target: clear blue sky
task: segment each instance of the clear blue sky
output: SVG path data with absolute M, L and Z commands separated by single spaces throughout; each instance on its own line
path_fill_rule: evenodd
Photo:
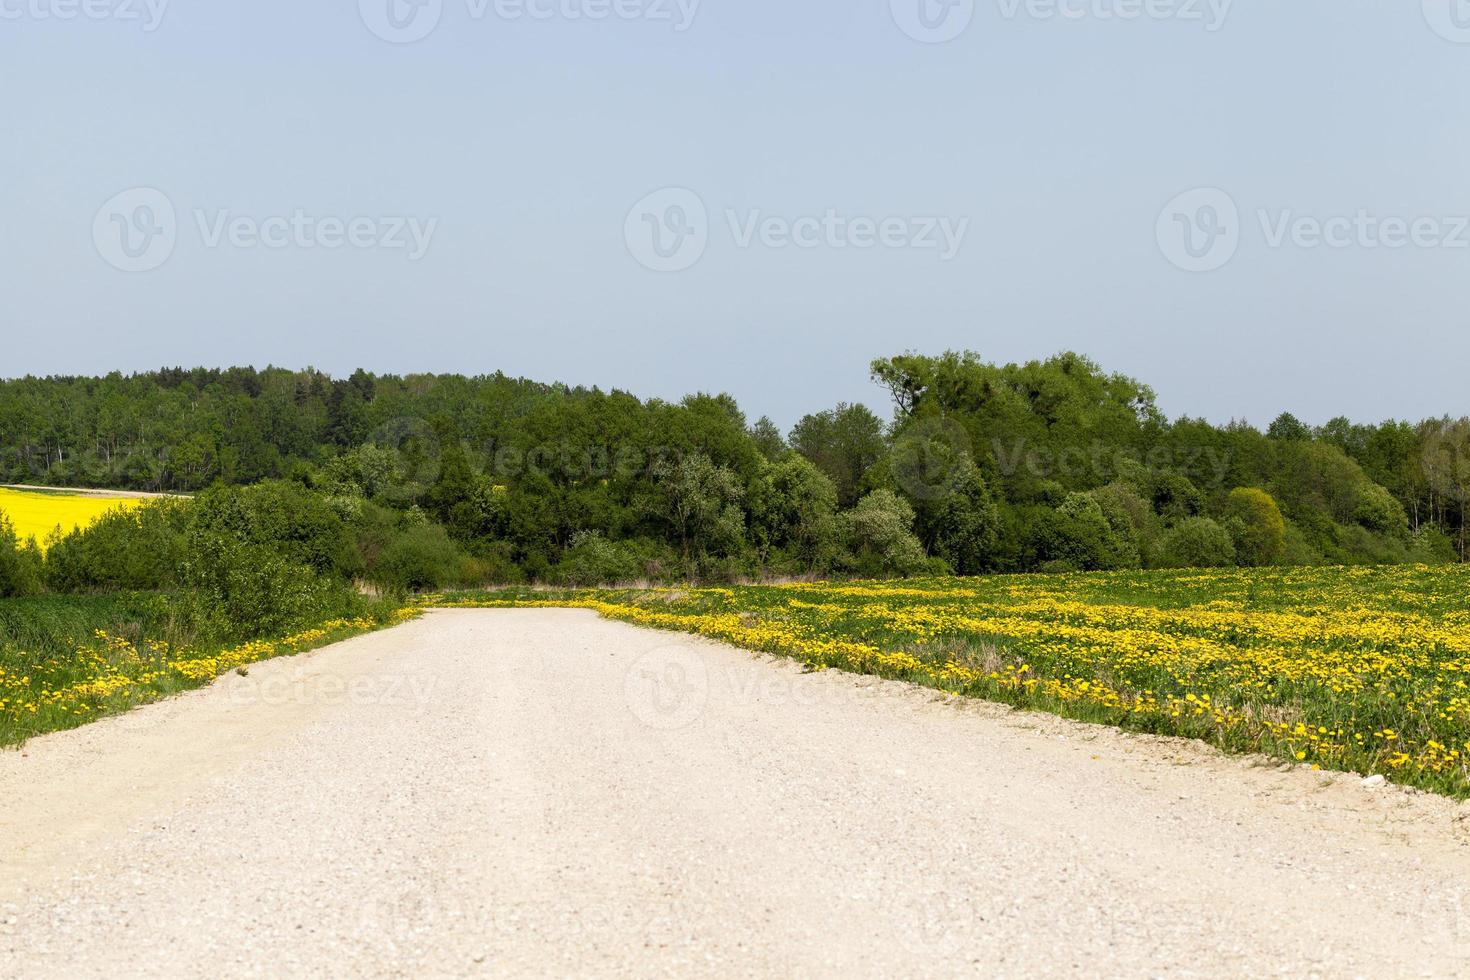
M 930 4 L 927 35 L 914 0 L 703 0 L 693 12 L 671 0 L 525 0 L 547 16 L 507 18 L 493 0 L 395 0 L 400 25 L 435 28 L 415 44 L 385 42 L 388 0 L 172 0 L 153 23 L 159 0 L 88 0 L 93 14 L 58 20 L 83 0 L 0 0 L 0 208 L 1 374 L 107 372 L 171 364 L 316 366 L 326 370 L 505 372 L 665 396 L 724 390 L 783 424 L 844 399 L 888 409 L 866 375 L 873 356 L 964 347 L 1004 361 L 1075 349 L 1153 384 L 1167 413 L 1266 422 L 1284 408 L 1310 420 L 1467 413 L 1465 365 L 1470 359 L 1470 246 L 1455 219 L 1470 215 L 1470 3 L 1449 0 L 1298 0 L 1153 0 L 1155 17 L 1117 18 L 1145 0 L 1060 0 L 1066 16 L 1041 0 Z M 1221 188 L 1238 211 L 1227 265 L 1205 273 L 1177 268 L 1166 203 L 1192 188 Z M 666 187 L 690 189 L 707 211 L 699 261 L 679 272 L 649 270 L 635 202 Z M 784 228 L 830 211 L 845 220 L 899 218 L 911 237 L 932 217 L 967 222 L 957 253 L 812 237 L 815 247 L 772 247 Z M 176 212 L 173 251 L 149 272 L 120 272 L 97 243 L 119 219 L 157 230 L 132 198 L 99 217 L 105 201 L 137 187 L 161 190 Z M 249 238 L 298 211 L 311 220 L 368 217 L 374 243 L 402 216 L 433 224 L 427 250 L 311 247 L 294 231 L 273 249 Z M 1325 223 L 1364 212 L 1371 219 L 1421 220 L 1422 245 L 1368 248 L 1383 235 L 1337 228 L 1344 247 L 1315 246 L 1296 219 Z M 753 218 L 777 218 L 775 229 L 741 241 Z M 1208 219 L 1195 196 L 1183 216 L 1203 229 Z M 239 245 L 219 222 L 244 217 Z

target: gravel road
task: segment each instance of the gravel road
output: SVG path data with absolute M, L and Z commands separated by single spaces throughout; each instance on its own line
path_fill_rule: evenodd
M 437 611 L 402 627 L 228 676 L 210 688 L 0 755 L 0 975 L 7 976 L 1014 976 L 1470 976 L 1470 813 L 1450 800 L 1220 754 L 1193 743 L 1138 737 L 840 673 L 812 673 L 709 642 L 602 621 L 586 611 Z

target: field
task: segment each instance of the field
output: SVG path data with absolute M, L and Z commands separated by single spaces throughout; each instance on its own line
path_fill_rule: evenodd
M 404 620 L 413 610 L 380 610 L 375 617 L 333 620 L 278 638 L 232 643 L 169 640 L 177 634 L 177 597 L 161 594 L 56 596 L 0 600 L 0 747 L 16 745 L 38 734 L 67 729 L 212 681 L 217 675 L 261 660 L 301 652 Z
M 133 507 L 143 502 L 138 498 L 119 495 L 106 495 L 49 491 L 18 490 L 0 487 L 0 512 L 8 517 L 21 541 L 33 538 L 43 547 L 47 538 L 59 525 L 64 532 L 89 525 L 107 512 L 122 507 Z
M 1144 572 L 662 590 L 458 593 L 438 598 L 442 606 L 580 606 L 626 622 L 698 634 L 802 661 L 814 669 L 834 668 L 908 680 L 960 696 L 974 696 L 1140 731 L 1202 739 L 1232 751 L 1261 752 L 1300 766 L 1378 774 L 1454 796 L 1470 797 L 1470 567 L 1417 567 Z

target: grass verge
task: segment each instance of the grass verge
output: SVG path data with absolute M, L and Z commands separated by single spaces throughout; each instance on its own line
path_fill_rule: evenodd
M 0 601 L 0 747 L 15 747 L 36 735 L 69 729 L 187 690 L 204 686 L 223 673 L 258 661 L 300 653 L 405 621 L 418 611 L 388 602 L 372 603 L 359 616 L 325 620 L 278 637 L 235 642 L 197 638 L 175 618 L 176 597 L 164 594 L 113 594 L 98 596 L 51 596 Z

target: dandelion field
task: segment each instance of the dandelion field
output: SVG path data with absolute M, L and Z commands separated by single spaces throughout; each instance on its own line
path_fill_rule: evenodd
M 1393 780 L 1460 797 L 1470 796 L 1470 573 L 1465 565 L 1108 573 L 654 590 L 509 591 L 447 594 L 434 601 L 439 606 L 574 606 L 635 624 L 693 633 L 797 660 L 815 669 L 834 668 L 915 682 L 958 696 L 973 696 L 1139 731 L 1201 739 L 1231 751 L 1258 752 L 1314 768 L 1385 774 Z
M 135 507 L 143 503 L 141 499 L 123 496 L 104 496 L 53 491 L 20 490 L 0 487 L 0 511 L 12 524 L 20 540 L 34 539 L 41 547 L 58 526 L 65 532 L 88 526 L 105 514 L 115 509 Z

